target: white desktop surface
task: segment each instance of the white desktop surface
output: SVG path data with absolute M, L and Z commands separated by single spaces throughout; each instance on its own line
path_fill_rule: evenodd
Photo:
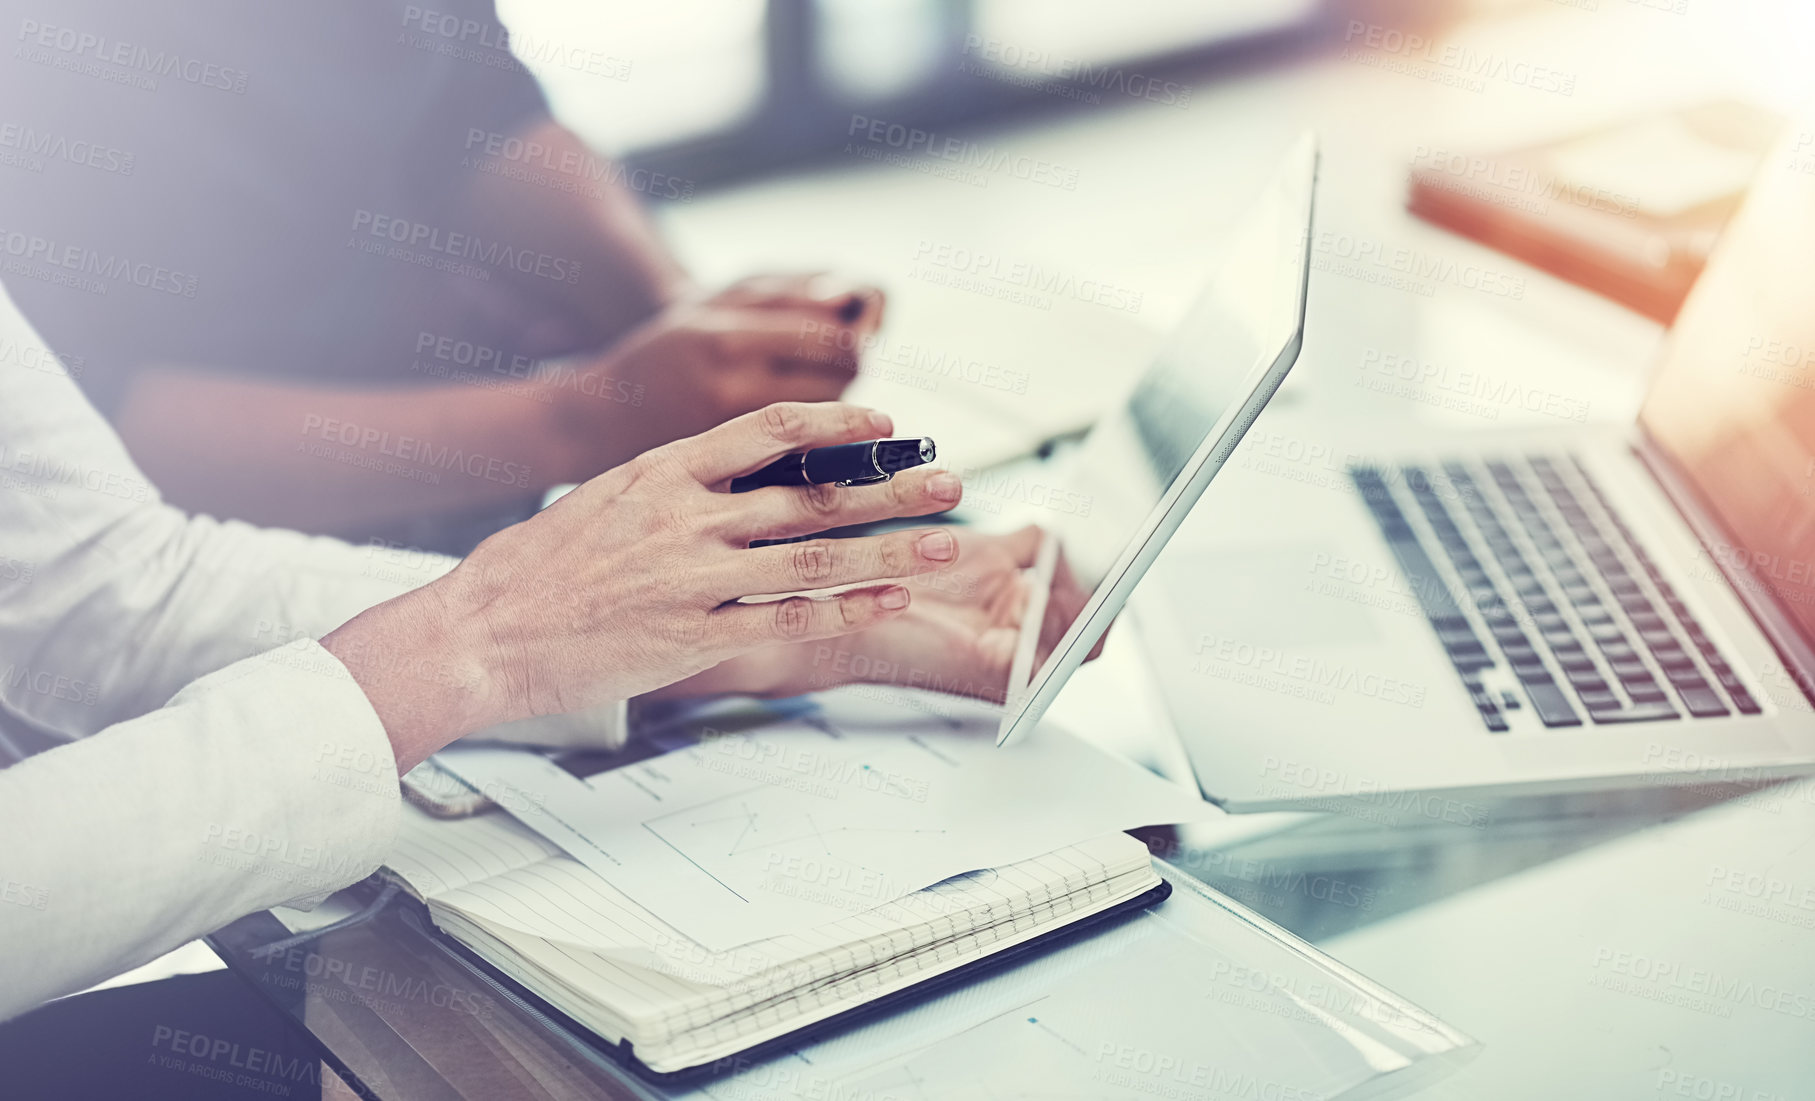
M 1605 0 L 1595 8 L 1536 2 L 1475 20 L 1450 35 L 1472 47 L 1574 73 L 1570 97 L 1493 83 L 1480 92 L 1456 90 L 1336 55 L 1198 86 L 1188 111 L 1139 103 L 967 136 L 1078 168 L 1078 190 L 1063 192 L 1003 178 L 981 188 L 857 163 L 749 186 L 667 210 L 664 223 L 700 276 L 722 280 L 756 267 L 834 267 L 875 278 L 891 292 L 890 336 L 941 347 L 978 348 L 1033 375 L 1025 396 L 953 387 L 921 394 L 879 379 L 858 384 L 852 398 L 927 416 L 902 425 L 939 436 L 942 452 L 959 457 L 975 427 L 1028 426 L 1085 418 L 1141 370 L 1155 335 L 1178 317 L 1209 270 L 1218 243 L 1296 131 L 1315 127 L 1324 141 L 1319 230 L 1516 274 L 1524 292 L 1514 299 L 1439 282 L 1416 294 L 1314 270 L 1305 350 L 1291 379 L 1253 432 L 1326 433 L 1334 418 L 1486 428 L 1546 420 L 1508 408 L 1489 416 L 1357 386 L 1361 358 L 1373 351 L 1489 373 L 1570 397 L 1599 421 L 1629 418 L 1662 328 L 1610 302 L 1410 217 L 1403 204 L 1407 165 L 1417 147 L 1504 148 L 1571 133 L 1631 111 L 1731 94 L 1787 105 L 1769 79 L 1775 59 L 1729 34 L 1724 18 L 1755 29 L 1788 9 L 1778 4 L 1689 4 L 1685 15 Z M 1815 1013 L 1815 929 L 1723 910 L 1703 900 L 1711 867 L 1732 865 L 1815 887 L 1815 788 L 1773 811 L 1720 807 L 1410 911 L 1324 944 L 1338 958 L 1484 1041 L 1483 1058 L 1427 1096 L 1468 1099 L 1729 1097 L 1746 1101 L 1815 1096 L 1815 1019 L 1738 1005 L 1724 1018 L 1592 984 L 1616 965 L 1596 952 L 1633 953 L 1743 981 L 1784 983 Z M 1187 784 L 1189 774 L 1127 624 L 1115 628 L 1105 655 L 1066 686 L 1051 717 Z M 930 238 L 1048 263 L 1143 291 L 1138 314 L 1083 308 L 1039 312 L 928 284 L 911 276 L 917 243 Z M 1305 817 L 1273 814 L 1193 828 L 1192 845 L 1209 846 Z M 1266 522 L 1232 508 L 1244 495 L 1217 483 L 1187 525 Z
M 1323 943 L 1321 948 L 1485 1043 L 1479 1059 L 1421 1096 L 1472 1101 L 1579 1098 L 1612 1101 L 1680 1097 L 1767 1101 L 1815 1097 L 1815 786 L 1807 781 L 1786 788 L 1770 789 L 1516 875 Z

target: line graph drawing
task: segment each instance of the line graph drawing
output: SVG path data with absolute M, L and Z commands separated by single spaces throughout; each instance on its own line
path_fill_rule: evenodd
M 673 847 L 699 861 L 712 856 L 731 859 L 774 853 L 817 855 L 861 864 L 865 839 L 948 834 L 946 829 L 904 825 L 827 825 L 816 814 L 795 809 L 771 810 L 762 808 L 758 799 L 731 797 L 647 821 L 647 827 Z

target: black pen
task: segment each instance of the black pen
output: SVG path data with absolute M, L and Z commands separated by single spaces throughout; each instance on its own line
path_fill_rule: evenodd
M 798 486 L 806 484 L 833 484 L 844 487 L 874 484 L 888 481 L 895 473 L 932 462 L 936 456 L 935 443 L 930 437 L 883 439 L 822 447 L 787 455 L 752 473 L 732 479 L 730 492 L 740 493 L 768 486 Z

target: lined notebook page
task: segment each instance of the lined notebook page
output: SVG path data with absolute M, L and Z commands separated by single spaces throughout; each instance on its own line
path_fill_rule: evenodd
M 931 952 L 918 963 L 962 958 L 1003 937 L 1041 924 L 1108 895 L 1110 879 L 1131 873 L 1153 878 L 1145 846 L 1126 835 L 1112 835 L 1003 868 L 947 881 L 886 906 L 810 931 L 714 953 L 680 935 L 590 870 L 565 857 L 550 858 L 443 894 L 434 901 L 437 914 L 455 911 L 570 988 L 663 1035 L 703 1026 L 735 1013 L 817 1005 L 815 988 L 830 983 L 822 997 L 846 998 L 852 982 L 890 979 L 918 953 Z
M 713 1005 L 695 1007 L 681 1020 L 656 1028 L 615 1015 L 601 1007 L 635 1002 L 642 1008 L 660 1000 L 646 991 L 621 990 L 588 968 L 588 958 L 547 942 L 512 938 L 495 944 L 494 953 L 512 965 L 504 967 L 567 1013 L 612 1040 L 629 1036 L 641 1060 L 658 1070 L 673 1070 L 735 1053 L 752 1045 L 788 1033 L 962 965 L 971 960 L 1041 936 L 1056 923 L 1107 910 L 1152 887 L 1158 879 L 1143 854 L 1143 866 L 1068 897 L 1056 900 L 1019 919 L 1003 920 L 954 942 L 936 945 L 724 1015 L 715 1015 Z M 473 928 L 483 940 L 490 940 L 478 926 Z
M 725 1018 L 678 1038 L 664 1050 L 645 1051 L 646 1061 L 663 1059 L 670 1070 L 728 1056 L 756 1044 L 788 1033 L 961 966 L 974 959 L 1034 940 L 1058 926 L 1113 908 L 1154 887 L 1160 881 L 1149 860 L 1145 869 L 1120 876 L 1044 908 L 1046 920 L 1004 922 L 980 932 L 968 950 L 925 951 L 867 972 L 799 994 L 783 1006 L 767 1006 Z
M 1154 877 L 1145 845 L 1124 834 L 1114 834 L 1001 868 L 963 875 L 809 931 L 714 953 L 685 937 L 598 875 L 504 814 L 440 821 L 406 804 L 396 846 L 386 865 L 429 903 L 436 920 L 570 1014 L 614 1039 L 625 1032 L 648 1057 L 712 1048 L 734 1051 L 763 1036 L 779 1034 L 1041 932 L 1043 927 L 1107 906 L 1149 887 Z
M 437 819 L 405 801 L 396 841 L 385 865 L 425 900 L 559 855 L 558 848 L 504 814 L 495 812 L 460 819 Z

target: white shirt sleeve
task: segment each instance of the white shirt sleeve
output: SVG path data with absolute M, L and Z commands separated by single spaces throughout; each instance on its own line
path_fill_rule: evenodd
M 367 607 L 433 580 L 453 568 L 454 559 L 417 550 L 379 545 L 360 547 L 337 540 L 187 515 L 165 504 L 70 378 L 69 368 L 46 348 L 0 289 L 0 731 L 28 739 L 34 751 L 158 708 L 187 682 L 244 657 L 299 638 L 319 638 Z M 622 703 L 577 715 L 531 720 L 484 732 L 483 737 L 553 745 L 620 746 L 627 729 Z
M 399 798 L 394 758 L 382 726 L 354 679 L 313 640 L 371 605 L 438 577 L 454 564 L 444 557 L 190 517 L 163 503 L 68 375 L 0 289 L 0 734 L 38 755 L 0 771 L 0 1018 L 120 972 L 248 912 L 281 903 L 306 904 L 377 869 L 395 832 Z M 622 705 L 589 714 L 513 724 L 484 735 L 556 744 L 621 744 L 625 727 Z
M 238 662 L 183 689 L 166 707 L 0 771 L 0 1019 L 119 973 L 250 912 L 285 903 L 305 905 L 378 869 L 397 831 L 399 803 L 394 757 L 382 725 L 356 682 L 333 656 L 308 639 Z

